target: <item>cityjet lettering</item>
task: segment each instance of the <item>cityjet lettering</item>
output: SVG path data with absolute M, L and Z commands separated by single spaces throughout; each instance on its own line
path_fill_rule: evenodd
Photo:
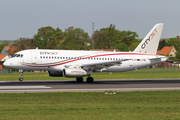
M 148 43 L 149 40 L 150 42 L 150 37 L 151 35 L 151 38 L 152 40 L 155 35 L 156 35 L 157 31 L 157 27 L 152 33 L 153 34 L 150 35 L 148 39 L 145 40 L 145 41 L 141 46 L 142 49 L 144 49 Z
M 146 39 L 146 40 L 141 46 L 142 49 L 144 49 L 148 43 L 149 40 L 150 42 L 150 35 L 148 39 Z
M 41 55 L 57 55 L 59 53 L 57 52 L 40 52 Z

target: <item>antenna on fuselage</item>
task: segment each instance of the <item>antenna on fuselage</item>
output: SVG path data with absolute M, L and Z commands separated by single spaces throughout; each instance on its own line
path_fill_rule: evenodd
M 35 49 L 38 50 L 38 47 Z

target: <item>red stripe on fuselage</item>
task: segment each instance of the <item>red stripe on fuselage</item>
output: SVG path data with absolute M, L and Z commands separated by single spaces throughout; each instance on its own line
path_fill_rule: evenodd
M 97 55 L 86 57 L 82 57 L 87 59 L 90 58 L 99 57 L 102 56 L 100 57 L 105 56 L 120 55 L 144 55 L 157 56 L 155 55 L 149 54 L 135 53 L 115 53 L 111 54 L 107 54 Z M 36 67 L 49 67 L 54 66 L 61 65 L 76 61 L 80 60 L 84 60 L 82 59 L 75 59 L 73 60 L 72 60 L 65 62 L 57 64 L 51 65 L 41 66 L 37 66 L 29 65 L 22 63 L 21 64 L 25 66 Z M 77 58 L 82 58 L 80 57 L 79 57 Z

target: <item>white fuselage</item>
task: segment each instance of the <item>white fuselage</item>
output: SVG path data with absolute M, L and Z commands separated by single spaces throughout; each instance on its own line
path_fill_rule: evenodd
M 38 70 L 59 71 L 63 71 L 63 69 L 68 67 L 75 66 L 84 66 L 92 65 L 109 62 L 121 61 L 121 64 L 117 64 L 113 66 L 107 67 L 105 67 L 101 69 L 94 70 L 94 72 L 100 72 L 98 71 L 105 72 L 118 72 L 134 70 L 140 68 L 141 68 L 152 65 L 162 62 L 166 61 L 168 59 L 166 57 L 158 55 L 154 55 L 141 53 L 127 52 L 115 52 L 95 51 L 90 51 L 70 50 L 52 50 L 36 49 L 33 49 L 29 50 L 24 50 L 16 53 L 15 57 L 13 57 L 6 61 L 4 64 L 6 67 L 14 69 L 31 70 Z

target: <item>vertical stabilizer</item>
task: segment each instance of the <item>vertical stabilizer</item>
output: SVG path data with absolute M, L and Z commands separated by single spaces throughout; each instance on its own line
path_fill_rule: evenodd
M 146 36 L 136 48 L 133 52 L 144 53 L 152 54 L 156 54 L 158 47 L 162 31 L 163 27 L 164 24 L 162 23 L 158 23 L 160 24 L 156 24 Z

